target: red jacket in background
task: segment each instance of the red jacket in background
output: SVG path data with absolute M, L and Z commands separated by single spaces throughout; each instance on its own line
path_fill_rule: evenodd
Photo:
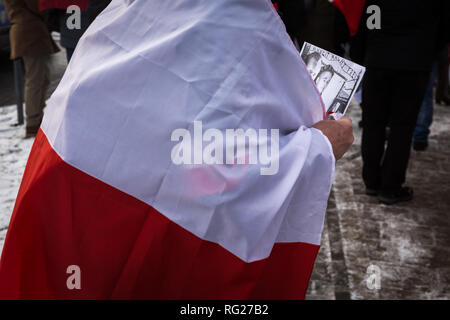
M 339 8 L 345 17 L 348 25 L 351 36 L 355 35 L 357 31 L 363 11 L 365 4 L 365 0 L 334 0 L 333 3 L 335 6 Z
M 90 1 L 91 0 L 39 0 L 39 7 L 40 11 L 42 11 L 48 9 L 67 9 L 70 5 L 75 5 L 79 6 L 82 11 L 86 10 L 87 6 Z

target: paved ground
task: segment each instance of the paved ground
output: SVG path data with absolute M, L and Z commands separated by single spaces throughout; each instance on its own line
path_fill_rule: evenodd
M 412 202 L 394 206 L 381 205 L 373 198 L 364 195 L 364 188 L 361 180 L 360 131 L 356 124 L 360 118 L 359 106 L 352 106 L 349 115 L 354 119 L 356 141 L 349 153 L 337 165 L 335 181 L 330 199 L 321 248 L 312 277 L 307 299 L 424 299 L 429 298 L 450 299 L 450 108 L 436 106 L 429 151 L 421 153 L 413 152 L 408 177 L 408 184 L 415 187 L 416 198 Z M 0 107 L 0 252 L 2 247 L 12 209 L 28 154 L 33 141 L 22 139 L 24 128 L 11 126 L 16 120 L 15 107 Z M 14 97 L 11 66 L 5 55 L 0 54 L 0 106 L 14 104 Z M 51 91 L 55 88 L 64 70 L 65 64 L 64 52 L 53 57 L 52 82 Z M 371 265 L 380 272 L 380 289 L 370 290 L 367 285 L 368 269 Z
M 412 152 L 407 180 L 407 184 L 414 187 L 416 197 L 412 202 L 391 206 L 381 205 L 375 198 L 364 195 L 365 188 L 361 179 L 360 130 L 356 125 L 361 113 L 358 106 L 350 108 L 350 115 L 354 122 L 356 140 L 349 153 L 337 165 L 335 181 L 329 203 L 325 228 L 322 240 L 322 245 L 315 267 L 307 298 L 313 299 L 450 299 L 450 108 L 437 105 L 435 109 L 435 120 L 431 130 L 429 151 L 423 152 Z M 376 270 L 380 271 L 380 289 L 368 289 L 367 280 L 374 280 Z

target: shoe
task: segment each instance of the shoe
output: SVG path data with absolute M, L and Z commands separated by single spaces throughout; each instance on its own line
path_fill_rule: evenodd
M 413 199 L 413 189 L 409 187 L 403 187 L 398 190 L 399 191 L 386 193 L 381 191 L 378 195 L 378 200 L 382 203 L 387 205 L 391 205 L 396 203 L 405 201 L 409 201 Z
M 366 188 L 366 195 L 371 196 L 377 196 L 378 194 L 378 189 Z
M 38 131 L 40 127 L 41 126 L 34 126 L 30 127 L 26 127 L 25 139 L 34 137 L 36 136 Z
M 416 151 L 425 151 L 427 149 L 428 145 L 428 141 L 426 140 L 422 141 L 413 141 L 413 149 Z

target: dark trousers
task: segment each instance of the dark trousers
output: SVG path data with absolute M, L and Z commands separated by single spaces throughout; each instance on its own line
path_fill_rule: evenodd
M 449 97 L 448 91 L 449 87 L 449 64 L 448 53 L 449 47 L 447 46 L 439 53 L 438 62 L 438 79 L 436 89 L 436 100 L 442 100 Z
M 429 76 L 429 72 L 423 71 L 415 71 L 368 68 L 365 77 L 363 87 L 363 130 L 362 141 L 363 179 L 367 188 L 380 189 L 384 192 L 393 192 L 399 189 L 405 181 L 406 172 L 409 160 L 412 136 L 416 123 L 419 110 L 424 97 Z M 386 137 L 386 127 L 390 127 L 390 134 Z
M 413 141 L 427 142 L 430 133 L 430 129 L 433 119 L 433 110 L 434 106 L 433 95 L 433 90 L 436 78 L 437 70 L 437 62 L 435 62 L 430 73 L 429 81 L 427 85 L 426 93 L 419 112 L 416 127 L 413 134 Z

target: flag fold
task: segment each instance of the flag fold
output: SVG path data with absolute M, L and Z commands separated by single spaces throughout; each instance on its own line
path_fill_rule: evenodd
M 323 104 L 301 59 L 269 1 L 215 0 L 165 1 L 123 0 L 113 2 L 92 24 L 81 39 L 61 82 L 49 101 L 41 128 L 32 149 L 11 220 L 0 263 L 0 298 L 88 299 L 109 298 L 195 299 L 304 298 L 320 242 L 327 202 L 334 173 L 334 159 L 330 143 L 320 131 L 309 127 L 324 118 Z M 206 163 L 204 158 L 197 162 L 177 164 L 172 158 L 177 142 L 172 139 L 175 131 L 182 129 L 194 136 L 197 124 L 201 124 L 203 132 L 225 133 L 230 129 L 279 130 L 278 168 L 274 174 L 261 175 L 264 164 L 242 164 Z M 78 266 L 81 288 L 71 288 L 67 281 L 72 280 L 69 266 Z M 261 147 L 264 141 L 259 139 L 257 147 Z M 194 140 L 193 159 L 197 151 Z

